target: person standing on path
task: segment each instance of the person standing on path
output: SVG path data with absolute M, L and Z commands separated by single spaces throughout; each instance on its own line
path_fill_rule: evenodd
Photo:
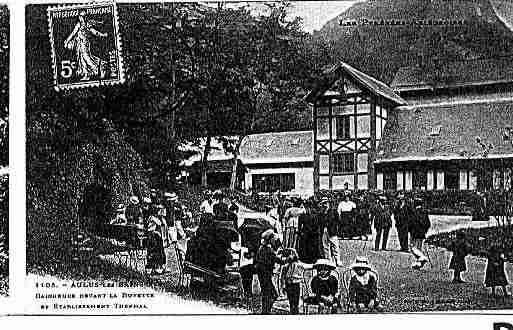
M 337 266 L 341 265 L 339 250 L 339 239 L 338 235 L 339 229 L 339 220 L 337 212 L 335 209 L 332 209 L 330 201 L 327 197 L 323 197 L 320 203 L 321 205 L 321 210 L 319 213 L 320 220 L 322 224 L 322 242 L 324 254 L 325 258 L 331 261 Z
M 305 209 L 304 209 L 302 200 L 298 198 L 293 200 L 293 206 L 287 209 L 284 216 L 285 227 L 284 236 L 284 248 L 296 248 L 297 243 L 298 227 L 299 216 L 305 213 Z
M 423 205 L 423 200 L 417 197 L 414 202 L 415 210 L 414 208 L 415 215 L 409 225 L 409 231 L 412 240 L 411 245 L 411 249 L 412 253 L 417 260 L 412 264 L 412 268 L 419 269 L 423 267 L 428 260 L 427 256 L 423 253 L 423 246 L 426 235 L 431 225 L 428 214 L 426 210 Z
M 393 214 L 394 214 L 395 225 L 397 233 L 400 246 L 400 251 L 405 252 L 409 252 L 409 231 L 408 233 L 409 221 L 415 216 L 414 211 L 411 199 L 405 197 L 401 192 L 398 196 L 398 199 L 395 205 Z
M 380 196 L 377 201 L 376 205 L 373 212 L 373 219 L 374 227 L 376 231 L 375 245 L 375 249 L 377 252 L 380 248 L 380 241 L 382 250 L 387 250 L 387 245 L 389 233 L 392 224 L 390 208 L 386 204 L 386 196 Z
M 339 233 L 340 237 L 351 239 L 355 233 L 354 223 L 355 223 L 354 219 L 355 215 L 356 205 L 353 201 L 350 200 L 350 194 L 347 190 L 344 194 L 343 200 L 339 204 L 337 208 L 337 212 L 339 216 L 341 225 L 340 231 Z
M 262 307 L 261 314 L 265 315 L 270 314 L 275 300 L 279 296 L 272 280 L 274 272 L 275 265 L 284 263 L 277 253 L 277 250 L 279 242 L 273 230 L 269 229 L 262 234 L 262 239 L 261 244 L 257 252 L 254 260 L 255 270 L 257 274 L 261 290 Z
M 321 241 L 321 230 L 319 222 L 320 219 L 313 210 L 313 206 L 311 201 L 307 201 L 305 204 L 306 213 L 299 217 L 299 224 L 298 247 L 297 251 L 299 255 L 299 259 L 303 262 L 309 264 L 315 263 L 321 256 L 321 249 L 320 245 Z

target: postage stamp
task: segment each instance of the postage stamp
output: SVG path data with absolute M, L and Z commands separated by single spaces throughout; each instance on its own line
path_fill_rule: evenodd
M 51 7 L 48 8 L 49 35 L 51 44 L 54 86 L 56 90 L 118 84 L 124 81 L 123 61 L 121 51 L 121 44 L 117 19 L 116 5 L 112 2 Z

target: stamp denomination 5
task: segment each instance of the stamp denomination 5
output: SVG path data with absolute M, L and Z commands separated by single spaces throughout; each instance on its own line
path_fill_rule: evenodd
M 78 5 L 52 7 L 48 8 L 49 29 L 52 57 L 54 86 L 57 90 L 93 86 L 116 84 L 124 82 L 124 75 L 117 15 L 115 3 L 95 3 Z

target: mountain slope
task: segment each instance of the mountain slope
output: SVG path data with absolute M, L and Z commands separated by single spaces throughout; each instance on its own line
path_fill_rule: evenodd
M 488 0 L 456 0 L 452 1 L 440 0 L 393 0 L 373 1 L 369 0 L 355 5 L 329 22 L 319 31 L 315 32 L 314 37 L 329 42 L 338 59 L 344 60 L 362 70 L 386 82 L 390 82 L 398 68 L 408 65 L 433 65 L 433 63 L 478 58 L 498 57 L 513 53 L 513 35 L 505 23 L 507 15 L 497 16 L 497 5 L 493 6 Z M 388 21 L 401 20 L 408 24 L 397 26 L 375 25 L 340 26 L 339 21 L 359 21 L 363 19 Z M 413 25 L 414 20 L 431 20 L 462 20 L 465 24 L 445 25 Z M 500 12 L 508 12 L 508 6 L 502 6 Z

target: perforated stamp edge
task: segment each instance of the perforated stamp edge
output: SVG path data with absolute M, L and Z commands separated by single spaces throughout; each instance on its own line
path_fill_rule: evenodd
M 122 43 L 119 30 L 117 6 L 115 2 L 95 2 L 91 3 L 70 5 L 63 5 L 51 6 L 47 8 L 48 28 L 51 50 L 53 81 L 55 91 L 70 90 L 91 87 L 100 87 L 121 84 L 125 82 L 124 62 L 122 54 Z M 119 78 L 93 81 L 88 81 L 70 84 L 59 84 L 57 77 L 57 69 L 55 49 L 55 44 L 53 36 L 53 19 L 51 14 L 52 12 L 63 11 L 73 9 L 82 9 L 99 7 L 103 7 L 106 6 L 112 6 L 114 37 L 116 43 L 117 59 L 119 71 Z

